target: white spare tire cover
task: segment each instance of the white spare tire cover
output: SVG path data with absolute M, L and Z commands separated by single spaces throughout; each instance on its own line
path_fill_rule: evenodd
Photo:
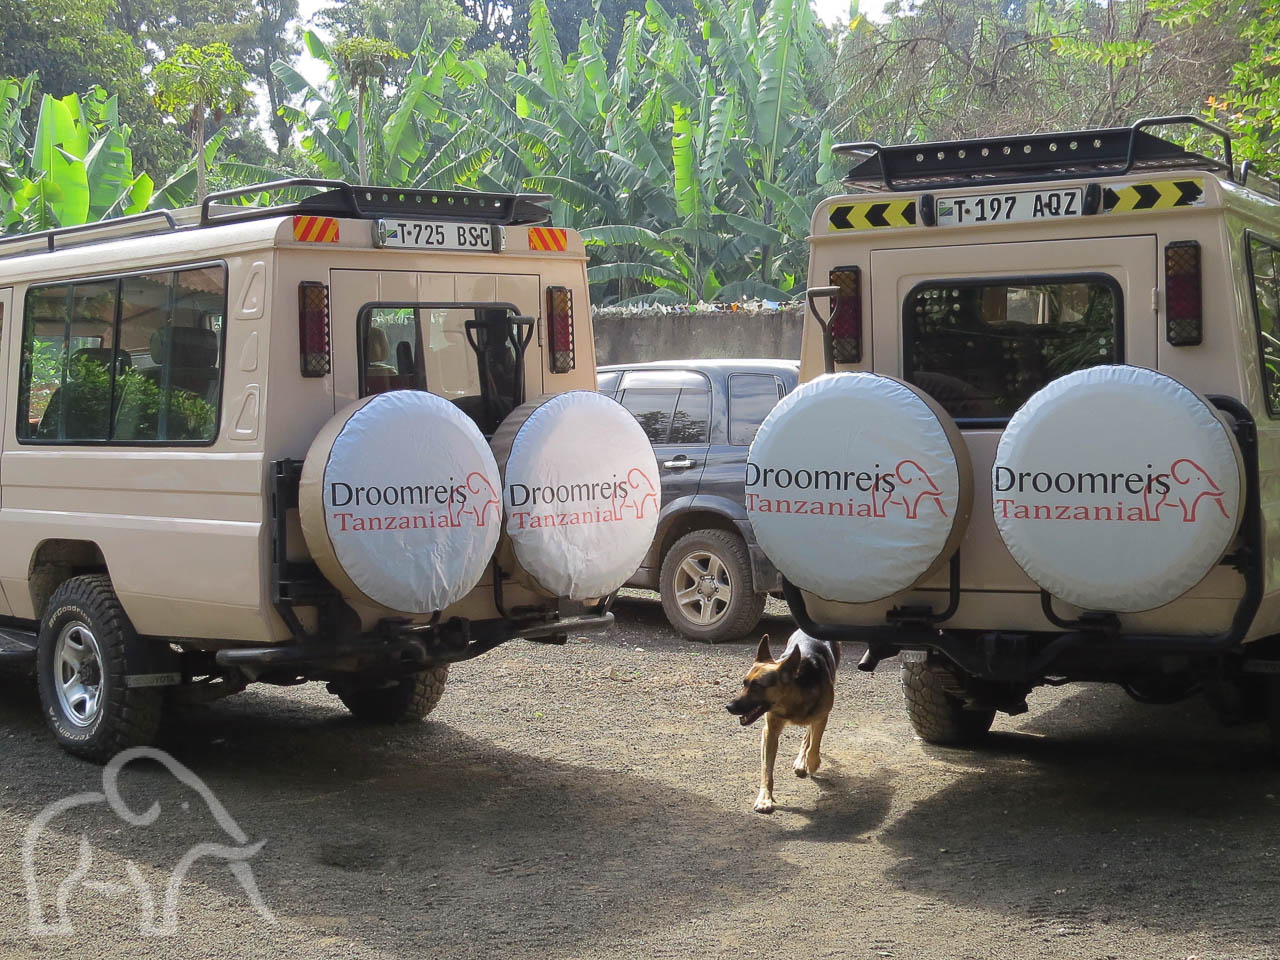
M 395 391 L 371 397 L 335 415 L 312 443 L 304 465 L 299 492 L 299 513 L 306 544 L 322 572 L 344 595 L 402 613 L 424 614 L 442 610 L 466 596 L 481 579 L 495 551 L 501 532 L 501 481 L 494 456 L 476 424 L 448 400 L 420 391 Z
M 551 596 L 580 600 L 607 596 L 624 584 L 640 566 L 656 532 L 661 500 L 660 479 L 653 449 L 642 427 L 620 403 L 592 391 L 572 391 L 524 403 L 507 417 L 493 437 L 493 448 L 502 472 L 507 537 L 515 560 L 529 585 Z
M 836 373 L 805 383 L 781 401 L 765 420 L 750 448 L 746 478 L 747 508 L 757 539 L 768 557 L 793 584 L 824 599 L 847 602 L 875 602 L 918 584 L 951 557 L 965 531 L 972 504 L 972 472 L 966 446 L 951 418 L 919 389 L 895 379 L 869 373 Z
M 1144 368 L 1120 365 L 1092 367 L 1055 380 L 1031 397 L 1011 419 L 999 443 L 991 477 L 995 523 L 1010 552 L 1030 578 L 1053 595 L 1084 609 L 1120 612 L 1145 611 L 1173 601 L 1197 584 L 1217 563 L 1237 533 L 1244 496 L 1244 467 L 1233 435 L 1204 399 L 1169 376 Z

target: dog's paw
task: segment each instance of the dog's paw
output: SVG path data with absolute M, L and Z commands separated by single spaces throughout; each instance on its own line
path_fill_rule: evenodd
M 767 794 L 762 791 L 756 800 L 753 808 L 755 812 L 759 813 L 768 814 L 774 812 L 775 806 L 772 796 Z
M 809 771 L 806 764 L 806 758 L 802 753 L 796 759 L 793 765 L 793 771 L 796 776 L 800 778 L 804 778 L 808 776 Z
M 820 768 L 821 764 L 821 760 L 820 756 L 815 754 L 808 758 L 806 762 L 806 772 L 810 775 L 816 774 Z M 799 774 L 798 768 L 797 773 Z

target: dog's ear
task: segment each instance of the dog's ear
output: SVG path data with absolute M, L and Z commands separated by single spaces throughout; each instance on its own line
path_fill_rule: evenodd
M 755 662 L 760 663 L 773 663 L 774 661 L 769 645 L 769 634 L 764 634 L 761 639 L 755 655 Z
M 799 646 L 795 646 L 782 663 L 781 670 L 788 675 L 795 676 L 802 662 L 802 652 Z

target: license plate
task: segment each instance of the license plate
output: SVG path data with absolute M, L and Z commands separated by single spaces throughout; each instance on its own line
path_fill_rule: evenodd
M 1030 221 L 1082 216 L 1082 189 L 1065 189 L 1005 192 L 937 199 L 937 224 L 942 225 L 960 225 Z
M 396 220 L 384 219 L 376 221 L 374 230 L 375 244 L 380 247 L 427 249 L 496 251 L 501 249 L 501 228 L 488 224 L 411 220 Z

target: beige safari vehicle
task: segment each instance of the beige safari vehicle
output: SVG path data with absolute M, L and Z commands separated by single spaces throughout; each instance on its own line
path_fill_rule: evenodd
M 633 481 L 657 471 L 644 432 L 620 406 L 597 394 L 583 242 L 573 231 L 549 227 L 544 197 L 358 187 L 331 181 L 293 180 L 212 195 L 200 207 L 0 240 L 0 410 L 0 658 L 34 667 L 50 727 L 65 749 L 95 760 L 156 738 L 169 700 L 213 701 L 257 681 L 278 685 L 323 680 L 357 717 L 379 722 L 421 718 L 440 700 L 450 666 L 513 638 L 552 643 L 611 624 L 610 597 L 640 562 L 653 531 Z M 266 191 L 278 202 L 268 207 L 238 205 L 237 200 Z
M 1228 721 L 1280 719 L 1280 499 L 1280 188 L 1233 165 L 1228 135 L 1192 117 L 1150 119 L 1126 128 L 897 146 L 850 144 L 837 149 L 857 157 L 845 194 L 824 201 L 814 212 L 800 387 L 778 405 L 753 442 L 747 473 L 748 510 L 761 545 L 784 576 L 785 597 L 799 626 L 818 638 L 866 642 L 863 670 L 901 653 L 907 708 L 917 734 L 929 742 L 955 745 L 985 735 L 997 711 L 1018 714 L 1035 686 L 1080 681 L 1114 682 L 1141 702 L 1166 703 L 1203 691 Z M 1155 134 L 1175 124 L 1198 124 L 1222 147 L 1197 154 Z

